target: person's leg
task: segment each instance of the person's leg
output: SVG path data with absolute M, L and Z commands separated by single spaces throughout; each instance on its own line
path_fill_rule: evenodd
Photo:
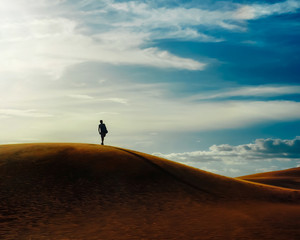
M 101 134 L 101 145 L 104 145 L 104 140 L 105 134 Z

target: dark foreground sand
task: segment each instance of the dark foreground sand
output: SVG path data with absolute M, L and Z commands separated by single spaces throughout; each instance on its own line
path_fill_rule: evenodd
M 0 239 L 25 240 L 42 240 L 46 239 L 61 240 L 92 240 L 177 239 L 261 239 L 296 240 L 300 239 L 300 190 L 276 187 L 220 176 L 149 155 L 112 147 L 87 144 L 21 144 L 19 145 L 0 145 Z

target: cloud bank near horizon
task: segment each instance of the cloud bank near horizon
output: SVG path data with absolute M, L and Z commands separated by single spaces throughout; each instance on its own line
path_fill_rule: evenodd
M 226 172 L 228 175 L 237 176 L 242 172 L 241 169 L 247 169 L 248 174 L 259 172 L 272 171 L 282 169 L 282 163 L 288 164 L 286 168 L 299 167 L 300 161 L 300 136 L 298 136 L 294 139 L 289 140 L 285 139 L 274 139 L 270 138 L 266 139 L 256 139 L 254 143 L 244 144 L 233 146 L 228 144 L 216 145 L 211 146 L 208 151 L 198 151 L 178 153 L 163 154 L 161 153 L 152 153 L 154 155 L 168 159 L 200 168 L 217 173 Z M 264 162 L 271 165 L 265 168 L 260 167 L 262 162 Z

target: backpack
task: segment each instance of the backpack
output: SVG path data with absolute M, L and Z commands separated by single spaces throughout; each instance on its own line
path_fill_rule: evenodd
M 101 127 L 101 132 L 107 134 L 108 132 L 106 127 L 105 124 L 102 124 Z

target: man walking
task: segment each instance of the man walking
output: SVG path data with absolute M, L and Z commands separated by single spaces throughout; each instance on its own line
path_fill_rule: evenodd
M 101 137 L 101 145 L 104 145 L 104 138 L 108 132 L 106 127 L 104 123 L 103 124 L 103 120 L 100 120 L 100 123 L 98 127 L 98 131 Z

